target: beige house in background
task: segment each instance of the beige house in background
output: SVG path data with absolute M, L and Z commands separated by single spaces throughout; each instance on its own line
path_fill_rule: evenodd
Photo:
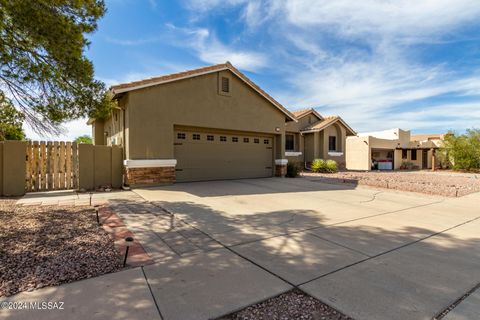
M 335 159 L 341 164 L 345 161 L 345 138 L 355 133 L 340 117 L 323 117 L 312 109 L 292 113 L 264 91 L 228 62 L 226 63 L 148 79 L 111 86 L 114 97 L 119 103 L 109 119 L 90 119 L 94 143 L 98 145 L 121 145 L 124 151 L 125 182 L 132 185 L 171 183 L 177 181 L 194 181 L 282 176 L 286 175 L 287 162 L 310 162 L 315 158 Z
M 425 135 L 411 135 L 410 131 L 407 131 L 398 128 L 390 130 L 359 134 L 356 136 L 348 137 L 346 141 L 346 168 L 349 170 L 360 170 L 364 171 L 373 170 L 395 170 L 400 168 L 407 163 L 413 164 L 414 168 L 423 169 L 432 168 L 432 161 L 434 161 L 435 150 L 439 148 L 443 140 L 443 135 L 439 134 Z
M 286 125 L 286 157 L 289 161 L 309 164 L 315 159 L 320 158 L 325 160 L 330 159 L 334 160 L 338 163 L 340 167 L 345 167 L 345 145 L 347 136 L 356 135 L 355 131 L 339 116 L 333 116 L 323 117 L 313 109 L 306 109 L 293 112 L 298 122 L 288 122 Z

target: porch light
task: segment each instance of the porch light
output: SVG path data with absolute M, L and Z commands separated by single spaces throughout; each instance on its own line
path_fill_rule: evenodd
M 133 244 L 134 240 L 133 237 L 126 237 L 125 240 L 126 249 L 123 263 L 123 267 L 127 266 L 126 265 L 127 257 L 128 257 L 129 247 Z
M 278 127 L 276 127 L 275 130 L 276 132 L 280 132 L 280 128 Z

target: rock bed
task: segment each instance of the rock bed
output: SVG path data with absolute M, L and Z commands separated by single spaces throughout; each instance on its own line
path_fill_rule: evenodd
M 113 241 L 101 226 L 97 225 L 94 211 L 90 207 L 56 206 L 15 206 L 15 200 L 0 200 L 0 296 L 9 296 L 22 291 L 29 291 L 42 287 L 56 285 L 116 271 L 121 268 L 120 254 L 116 251 Z
M 405 191 L 452 197 L 459 197 L 476 192 L 480 192 L 480 175 L 469 174 L 471 175 L 451 173 L 448 174 L 440 172 L 349 172 L 340 172 L 332 174 L 325 174 L 308 172 L 302 174 L 305 176 L 319 178 L 320 181 L 328 183 L 340 183 L 370 186 Z
M 237 312 L 216 320 L 295 320 L 299 319 L 306 320 L 354 320 L 346 316 L 325 304 L 299 290 L 296 289 L 251 306 Z

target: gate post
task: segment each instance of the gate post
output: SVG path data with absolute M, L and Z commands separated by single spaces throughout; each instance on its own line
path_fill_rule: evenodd
M 3 190 L 2 193 L 6 196 L 20 196 L 25 194 L 26 186 L 26 150 L 27 142 L 23 141 L 4 141 L 3 144 L 2 179 Z

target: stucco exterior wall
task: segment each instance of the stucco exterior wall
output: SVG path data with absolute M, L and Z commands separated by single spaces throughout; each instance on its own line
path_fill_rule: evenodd
M 346 156 L 345 154 L 346 162 L 346 168 L 349 170 L 359 170 L 363 171 L 370 170 L 371 166 L 371 150 L 369 144 L 369 137 L 347 137 L 346 142 Z
M 229 70 L 214 73 L 137 90 L 128 93 L 127 123 L 128 137 L 126 155 L 127 159 L 172 159 L 174 155 L 173 139 L 174 125 L 191 126 L 275 134 L 275 156 L 283 158 L 285 150 L 285 115 L 268 101 L 235 76 Z M 225 76 L 230 77 L 231 95 L 222 95 L 218 93 L 218 76 Z

